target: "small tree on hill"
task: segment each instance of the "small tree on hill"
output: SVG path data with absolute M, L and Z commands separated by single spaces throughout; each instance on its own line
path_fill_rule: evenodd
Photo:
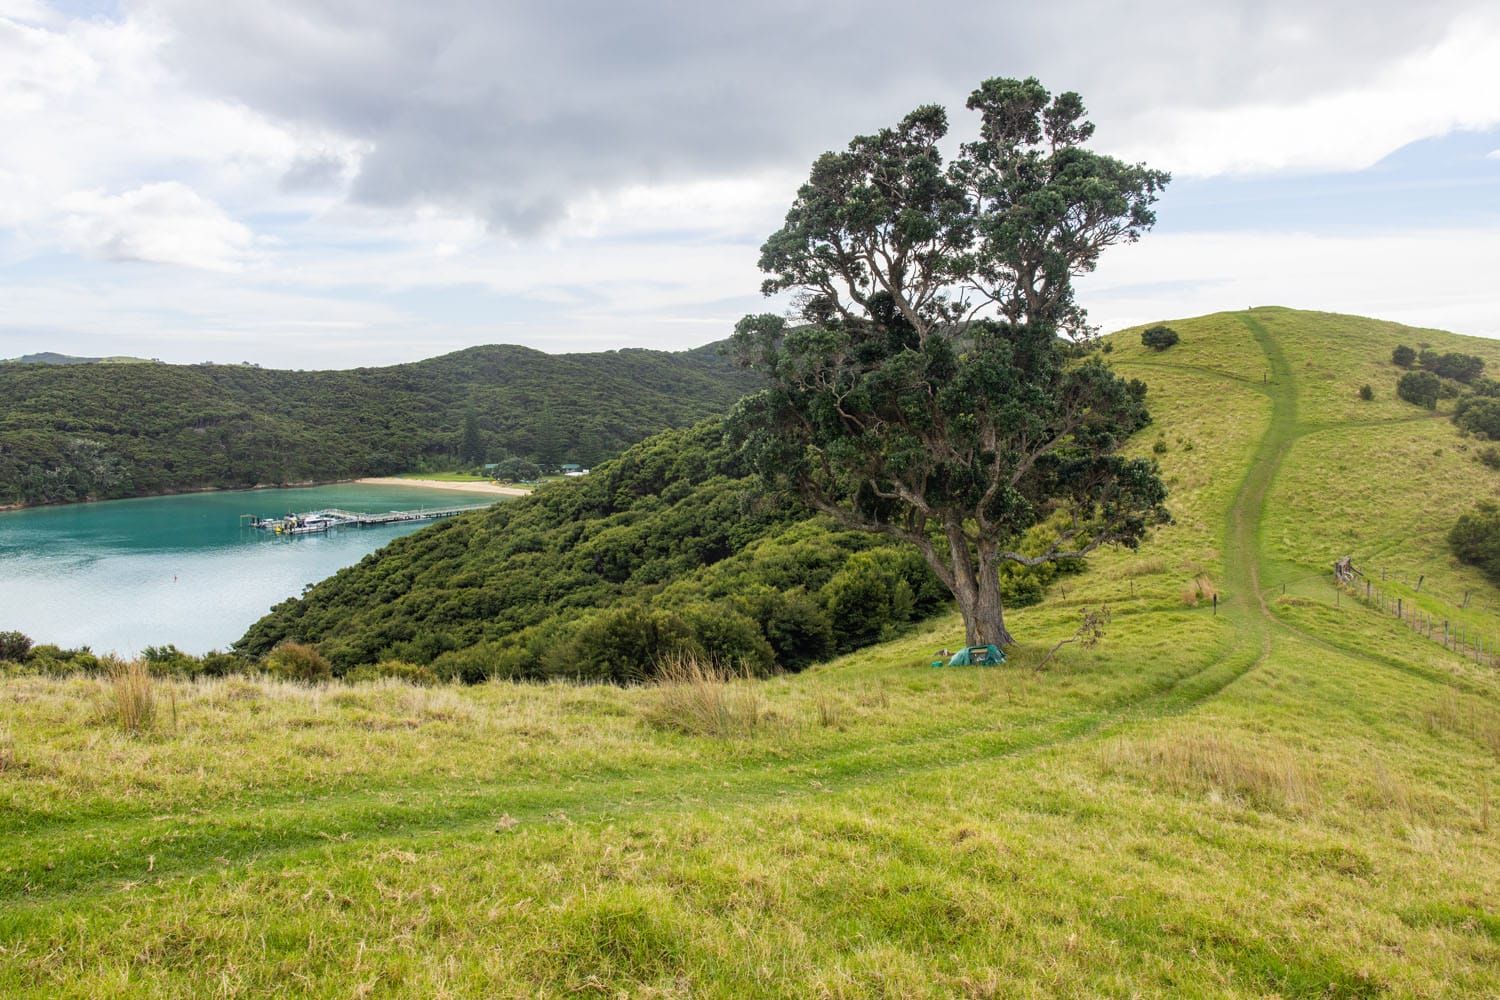
M 1410 369 L 1417 359 L 1417 353 L 1412 347 L 1403 344 L 1396 347 L 1392 353 L 1392 362 L 1399 367 Z
M 1143 345 L 1154 350 L 1163 351 L 1178 343 L 1180 339 L 1175 330 L 1165 325 L 1155 325 L 1142 332 L 1141 341 Z
M 474 411 L 470 410 L 465 414 L 462 433 L 459 448 L 459 455 L 460 461 L 467 465 L 477 465 L 484 461 L 485 453 L 477 416 Z
M 892 128 L 852 140 L 847 151 L 820 156 L 780 228 L 762 247 L 763 292 L 798 291 L 802 327 L 775 315 L 746 316 L 733 340 L 739 360 L 768 376 L 770 388 L 740 403 L 730 429 L 760 471 L 847 526 L 908 540 L 958 601 L 970 644 L 1009 644 L 1000 591 L 1000 567 L 1075 560 L 1108 543 L 1135 547 L 1151 525 L 1168 519 L 1155 463 L 1116 455 L 1122 440 L 1148 422 L 1142 383 L 1120 380 L 1098 357 L 1070 362 L 1060 336 L 1088 337 L 1085 315 L 1074 299 L 1072 276 L 1091 271 L 1107 246 L 1135 240 L 1155 222 L 1152 207 L 1169 176 L 1085 149 L 1093 130 L 1077 94 L 1050 95 L 1036 80 L 991 79 L 972 94 L 967 106 L 981 114 L 980 134 L 945 168 L 939 146 L 948 128 L 942 107 L 922 106 Z M 1049 521 L 1051 541 L 1035 553 L 1019 543 L 1023 533 Z
M 1426 408 L 1430 410 L 1435 409 L 1442 387 L 1442 382 L 1437 376 L 1425 371 L 1416 371 L 1403 374 L 1397 382 L 1397 395 L 1403 400 Z
M 34 642 L 26 635 L 18 631 L 0 631 L 0 661 L 22 663 L 27 660 Z

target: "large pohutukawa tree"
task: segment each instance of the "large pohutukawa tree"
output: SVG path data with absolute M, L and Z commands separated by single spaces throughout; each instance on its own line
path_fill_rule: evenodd
M 796 291 L 796 321 L 771 314 L 744 317 L 733 340 L 740 361 L 766 374 L 770 387 L 740 403 L 730 429 L 760 471 L 845 525 L 906 540 L 916 546 L 957 600 L 970 644 L 1009 644 L 1000 587 L 1000 567 L 1079 559 L 1107 543 L 1135 548 L 1152 525 L 1168 520 L 1156 463 L 1116 455 L 1122 440 L 1149 422 L 1143 383 L 1119 379 L 1102 361 L 1073 348 L 1091 337 L 1071 279 L 1092 270 L 1105 247 L 1135 240 L 1155 222 L 1152 208 L 1169 175 L 1085 149 L 1093 130 L 1078 94 L 1051 95 L 1035 80 L 991 79 L 973 93 L 967 107 L 980 113 L 980 135 L 946 165 L 938 147 L 949 127 L 941 106 L 920 107 L 896 125 L 818 158 L 779 230 L 762 247 L 765 294 Z M 1021 544 L 1029 529 L 1045 522 L 1045 544 Z

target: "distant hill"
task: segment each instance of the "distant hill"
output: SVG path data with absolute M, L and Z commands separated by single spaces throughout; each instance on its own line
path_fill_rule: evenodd
M 146 359 L 127 356 L 93 357 L 72 356 L 51 352 L 41 352 L 21 356 L 13 359 L 0 359 L 0 364 L 43 365 L 69 366 L 74 365 L 117 364 L 160 364 L 154 359 Z
M 756 383 L 712 346 L 681 354 L 639 349 L 559 356 L 517 346 L 479 346 L 417 363 L 342 371 L 285 371 L 237 365 L 102 364 L 35 361 L 0 365 L 0 504 L 52 503 L 146 495 L 187 489 L 330 480 L 407 471 L 425 465 L 455 462 L 465 416 L 473 411 L 488 456 L 511 454 L 545 463 L 578 462 L 590 466 L 665 428 L 684 426 L 725 409 Z

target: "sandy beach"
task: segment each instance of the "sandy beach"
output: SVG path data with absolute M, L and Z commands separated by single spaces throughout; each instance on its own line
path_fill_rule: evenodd
M 413 478 L 389 477 L 366 477 L 354 481 L 360 484 L 428 488 L 463 492 L 510 496 L 529 496 L 530 489 L 522 487 L 503 486 L 490 482 L 473 481 L 460 482 Z

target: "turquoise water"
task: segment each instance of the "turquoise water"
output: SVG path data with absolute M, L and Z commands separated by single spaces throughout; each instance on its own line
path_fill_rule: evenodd
M 322 487 L 194 494 L 0 512 L 0 631 L 18 629 L 38 641 L 132 655 L 148 645 L 173 644 L 194 654 L 227 647 L 271 607 L 398 537 L 432 522 L 340 529 L 324 534 L 280 538 L 240 525 L 241 514 L 268 516 L 333 507 L 362 512 L 482 505 L 494 499 L 482 494 L 414 488 L 348 484 Z

